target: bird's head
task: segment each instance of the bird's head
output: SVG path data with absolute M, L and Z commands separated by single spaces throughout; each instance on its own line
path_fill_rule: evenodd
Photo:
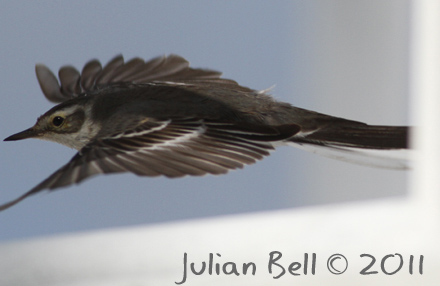
M 4 141 L 15 141 L 30 138 L 34 138 L 52 141 L 59 143 L 78 150 L 82 148 L 90 139 L 91 132 L 85 128 L 86 112 L 84 105 L 80 104 L 71 104 L 66 102 L 54 107 L 38 118 L 35 125 L 23 131 L 7 137 Z

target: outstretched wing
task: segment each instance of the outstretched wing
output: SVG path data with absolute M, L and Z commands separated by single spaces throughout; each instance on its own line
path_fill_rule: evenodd
M 46 189 L 51 190 L 80 182 L 85 179 L 98 174 L 129 172 L 142 176 L 157 176 L 162 175 L 173 178 L 188 175 L 198 176 L 206 174 L 222 174 L 232 169 L 242 168 L 246 164 L 251 164 L 269 154 L 270 150 L 274 149 L 273 142 L 282 141 L 296 134 L 300 129 L 298 125 L 285 125 L 272 127 L 240 123 L 239 124 L 210 122 L 198 119 L 190 119 L 158 121 L 149 118 L 136 128 L 114 136 L 94 141 L 79 151 L 69 162 L 31 190 L 15 200 L 0 206 L 0 211 L 6 209 L 31 195 Z
M 64 66 L 59 71 L 59 83 L 56 77 L 49 68 L 42 64 L 37 64 L 35 69 L 37 78 L 43 93 L 48 100 L 55 103 L 60 103 L 91 91 L 95 91 L 101 88 L 118 83 L 145 83 L 155 81 L 170 81 L 174 82 L 196 80 L 225 83 L 237 85 L 235 81 L 220 78 L 221 73 L 216 71 L 205 69 L 197 69 L 189 67 L 189 62 L 180 56 L 173 55 L 158 57 L 146 62 L 142 59 L 138 58 L 134 58 L 124 63 L 123 55 L 118 55 L 103 67 L 98 60 L 90 60 L 84 67 L 81 74 L 73 66 Z

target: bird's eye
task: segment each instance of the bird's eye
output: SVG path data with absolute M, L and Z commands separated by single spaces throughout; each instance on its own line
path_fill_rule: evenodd
M 55 116 L 52 120 L 53 125 L 57 127 L 61 126 L 63 123 L 64 122 L 64 118 L 60 116 Z

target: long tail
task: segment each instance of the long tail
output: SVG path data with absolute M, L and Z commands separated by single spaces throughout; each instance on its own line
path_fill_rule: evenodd
M 289 139 L 290 143 L 304 150 L 328 157 L 358 164 L 384 168 L 399 169 L 408 169 L 410 164 L 409 143 L 409 128 L 402 126 L 375 126 L 353 121 L 346 121 L 321 127 L 315 131 L 299 133 L 295 136 Z
M 346 124 L 342 125 L 336 124 L 332 126 L 327 126 L 309 134 L 304 134 L 304 136 L 296 136 L 291 140 L 300 143 L 306 143 L 326 146 L 328 145 L 346 147 L 352 147 L 370 149 L 408 149 L 408 127 L 398 126 L 377 126 L 362 124 L 357 122 L 354 124 Z

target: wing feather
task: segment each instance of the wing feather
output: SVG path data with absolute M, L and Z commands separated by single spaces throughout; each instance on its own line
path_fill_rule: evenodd
M 28 196 L 46 189 L 51 190 L 80 182 L 90 177 L 98 174 L 130 172 L 140 176 L 165 176 L 173 178 L 189 175 L 198 176 L 209 174 L 223 174 L 230 170 L 240 168 L 247 164 L 251 164 L 269 154 L 269 151 L 273 149 L 273 142 L 289 138 L 299 131 L 298 125 L 292 125 L 290 129 L 285 126 L 264 127 L 226 123 L 221 124 L 208 122 L 198 119 L 188 119 L 161 121 L 154 122 L 150 119 L 133 129 L 136 131 L 128 131 L 121 135 L 96 140 L 83 148 L 66 164 L 24 195 L 0 207 L 0 211 L 14 205 Z
M 138 58 L 134 58 L 124 63 L 123 55 L 117 55 L 103 67 L 99 61 L 94 59 L 86 63 L 80 74 L 73 66 L 64 66 L 59 71 L 59 82 L 50 69 L 41 64 L 36 65 L 36 75 L 42 91 L 46 98 L 51 102 L 58 103 L 111 86 L 117 84 L 137 84 L 150 83 L 155 81 L 178 82 L 191 81 L 214 82 L 239 86 L 235 81 L 224 79 L 220 79 L 221 73 L 219 72 L 206 69 L 195 69 L 189 67 L 189 62 L 180 56 L 173 55 L 158 57 L 146 62 L 142 59 Z
M 94 59 L 94 60 L 89 61 L 84 67 L 81 73 L 81 85 L 84 90 L 91 90 L 95 84 L 97 76 L 101 73 L 102 69 L 102 65 L 101 64 L 98 60 Z

